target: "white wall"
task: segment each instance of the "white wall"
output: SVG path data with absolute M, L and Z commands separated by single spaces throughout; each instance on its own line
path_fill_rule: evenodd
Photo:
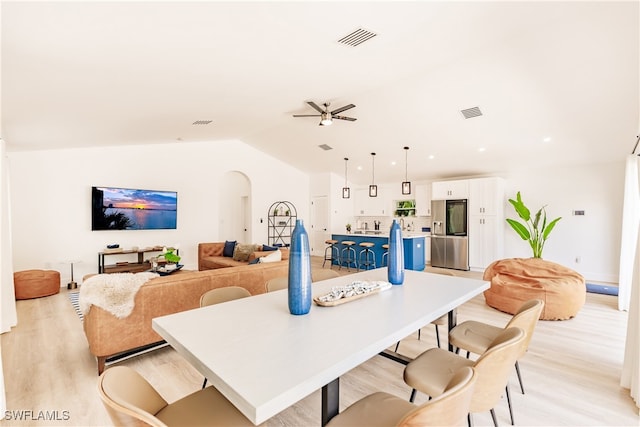
M 63 261 L 71 259 L 82 260 L 74 268 L 74 277 L 78 282 L 84 274 L 97 272 L 97 253 L 111 243 L 118 243 L 122 247 L 180 244 L 180 254 L 187 269 L 197 269 L 197 246 L 199 242 L 220 241 L 219 203 L 223 176 L 231 170 L 246 174 L 251 183 L 252 243 L 267 243 L 267 209 L 276 200 L 290 200 L 296 207 L 300 218 L 308 218 L 309 195 L 309 177 L 302 172 L 239 141 L 162 144 L 147 146 L 91 148 L 9 153 L 10 170 L 14 271 L 32 268 L 49 268 L 61 271 L 63 285 L 70 279 L 70 267 Z M 91 186 L 107 186 L 178 191 L 178 225 L 176 230 L 91 231 Z
M 517 174 L 503 175 L 506 179 L 506 198 L 515 198 L 516 192 L 520 191 L 524 202 L 534 213 L 545 204 L 548 220 L 559 216 L 563 217 L 552 232 L 544 248 L 543 258 L 569 267 L 580 273 L 588 280 L 617 283 L 618 279 L 622 217 L 624 174 L 624 160 L 619 162 L 559 169 L 525 170 Z M 506 223 L 505 234 L 505 257 L 528 257 L 532 254 L 528 243 L 520 239 Z M 518 218 L 512 206 L 506 201 L 505 208 L 505 217 Z M 585 216 L 572 216 L 573 210 L 585 210 Z M 576 257 L 580 257 L 580 262 L 576 263 Z

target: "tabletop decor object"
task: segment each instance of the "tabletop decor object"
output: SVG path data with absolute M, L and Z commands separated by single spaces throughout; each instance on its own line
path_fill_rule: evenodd
M 394 285 L 401 285 L 404 281 L 404 264 L 403 241 L 400 225 L 396 219 L 394 219 L 390 228 L 389 245 L 388 254 L 389 252 L 388 265 L 388 281 Z
M 310 248 L 307 231 L 304 229 L 303 221 L 298 219 L 292 232 L 289 261 L 288 280 L 288 304 L 291 315 L 302 315 L 307 314 L 310 310 L 312 300 L 311 279 Z
M 317 305 L 324 306 L 333 306 L 338 305 L 358 299 L 385 290 L 389 289 L 393 286 L 389 282 L 379 281 L 353 281 L 352 283 L 342 286 L 333 286 L 330 292 L 313 298 L 313 300 Z

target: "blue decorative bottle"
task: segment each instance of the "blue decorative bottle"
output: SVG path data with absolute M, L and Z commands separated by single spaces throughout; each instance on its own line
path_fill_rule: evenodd
M 390 229 L 388 256 L 388 281 L 393 285 L 401 285 L 404 280 L 404 263 L 403 242 L 400 225 L 398 224 L 397 220 L 394 219 Z
M 303 225 L 302 220 L 297 220 L 291 237 L 288 277 L 288 304 L 291 315 L 302 315 L 307 314 L 310 310 L 312 300 L 310 252 L 310 247 L 307 233 Z

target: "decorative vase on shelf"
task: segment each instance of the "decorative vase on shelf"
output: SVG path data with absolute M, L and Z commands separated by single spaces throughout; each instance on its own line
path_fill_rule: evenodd
M 404 280 L 404 265 L 403 242 L 400 226 L 397 220 L 394 219 L 390 229 L 388 256 L 388 281 L 393 285 L 401 285 Z
M 306 314 L 310 311 L 312 299 L 311 278 L 310 247 L 307 233 L 303 225 L 303 220 L 296 220 L 295 226 L 292 233 L 289 258 L 288 283 L 288 304 L 291 315 L 302 315 Z

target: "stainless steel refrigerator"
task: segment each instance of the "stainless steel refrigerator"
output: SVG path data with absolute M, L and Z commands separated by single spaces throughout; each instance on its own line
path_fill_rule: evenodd
M 431 265 L 434 267 L 441 267 L 462 270 L 469 270 L 468 255 L 468 242 L 467 227 L 468 223 L 467 210 L 467 199 L 461 199 L 459 200 L 433 200 L 431 205 L 432 211 L 431 246 Z

